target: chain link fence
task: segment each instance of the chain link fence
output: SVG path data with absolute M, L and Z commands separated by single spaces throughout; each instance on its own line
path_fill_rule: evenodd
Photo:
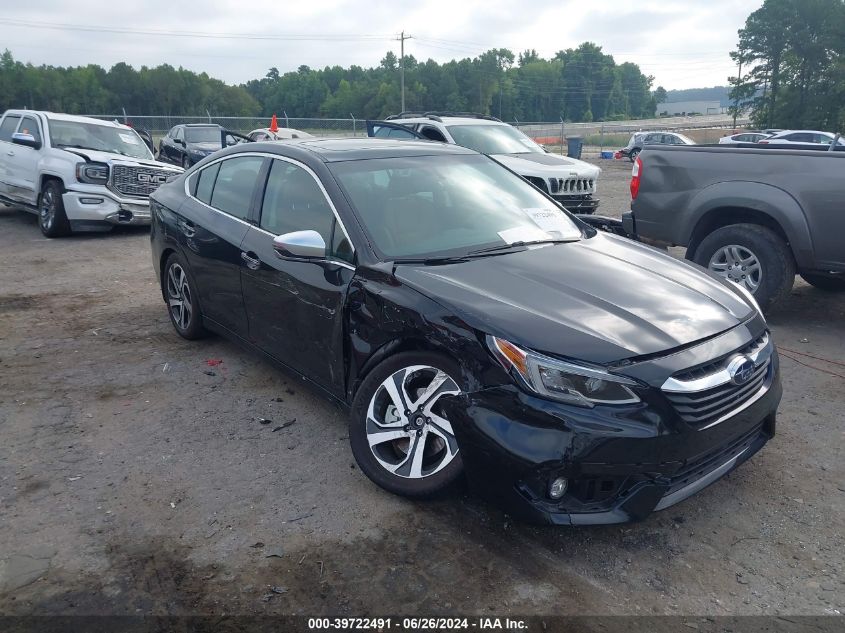
M 632 133 L 642 131 L 669 131 L 683 133 L 699 143 L 714 143 L 734 129 L 743 129 L 751 122 L 746 118 L 737 118 L 735 127 L 732 117 L 723 114 L 684 117 L 589 123 L 507 121 L 554 153 L 566 153 L 568 138 L 579 137 L 583 144 L 583 156 L 588 157 L 597 157 L 601 151 L 613 151 L 626 145 Z M 89 115 L 94 118 L 124 122 L 138 128 L 147 130 L 156 138 L 163 136 L 175 125 L 194 123 L 214 123 L 230 130 L 244 134 L 270 125 L 269 117 L 162 116 L 143 116 L 120 113 Z M 288 117 L 283 114 L 276 117 L 279 126 L 303 131 L 319 137 L 366 137 L 366 120 L 351 116 L 345 119 Z

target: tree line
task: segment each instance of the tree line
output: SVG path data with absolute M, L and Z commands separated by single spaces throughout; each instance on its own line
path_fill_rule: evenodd
M 738 111 L 751 107 L 754 124 L 762 128 L 797 128 L 845 131 L 845 0 L 765 0 L 762 7 L 750 14 L 739 34 L 737 49 L 730 54 L 738 66 L 737 76 L 730 78 L 732 109 Z
M 265 77 L 234 87 L 208 75 L 166 65 L 136 69 L 122 61 L 107 70 L 95 64 L 76 67 L 36 66 L 16 60 L 8 49 L 0 57 L 0 111 L 16 106 L 78 114 L 120 114 L 124 108 L 129 115 L 157 115 L 266 116 L 285 113 L 290 117 L 381 118 L 401 111 L 400 60 L 389 51 L 375 68 L 333 66 L 315 70 L 305 65 L 285 74 L 272 67 Z M 476 57 L 442 63 L 405 56 L 406 109 L 418 111 L 444 110 L 480 112 L 513 121 L 605 121 L 654 117 L 655 103 L 651 77 L 644 75 L 635 63 L 618 63 L 594 43 L 584 43 L 576 48 L 559 51 L 552 59 L 543 59 L 532 49 L 516 55 L 508 49 L 491 49 Z

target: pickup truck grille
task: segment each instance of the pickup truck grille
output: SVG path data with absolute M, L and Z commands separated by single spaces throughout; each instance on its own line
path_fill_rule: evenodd
M 552 194 L 583 194 L 595 192 L 595 180 L 586 178 L 570 178 L 566 179 L 560 178 L 551 178 L 549 181 L 549 192 Z
M 173 171 L 142 166 L 121 165 L 112 165 L 109 188 L 122 195 L 136 197 L 147 197 L 152 193 L 171 176 L 177 173 Z

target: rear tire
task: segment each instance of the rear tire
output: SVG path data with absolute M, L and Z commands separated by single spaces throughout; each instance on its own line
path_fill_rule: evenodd
M 62 196 L 62 186 L 60 182 L 50 178 L 43 184 L 38 203 L 38 219 L 39 227 L 44 235 L 49 238 L 55 238 L 70 235 L 71 231 L 70 225 L 65 212 Z
M 189 271 L 187 264 L 181 255 L 174 253 L 167 258 L 162 278 L 162 284 L 171 322 L 179 335 L 188 340 L 197 340 L 207 336 L 207 331 L 204 327 L 195 283 Z
M 353 454 L 361 470 L 376 484 L 392 493 L 413 498 L 429 497 L 442 491 L 454 483 L 463 471 L 462 460 L 452 426 L 439 404 L 441 398 L 461 393 L 459 368 L 456 363 L 441 355 L 429 352 L 403 352 L 385 360 L 367 375 L 357 392 L 352 405 L 349 436 Z
M 795 262 L 787 243 L 771 230 L 757 224 L 736 224 L 719 228 L 703 239 L 691 257 L 693 261 L 719 275 L 745 285 L 753 295 L 764 312 L 788 296 L 793 285 L 796 268 Z
M 835 277 L 817 274 L 805 273 L 801 273 L 801 276 L 806 282 L 814 287 L 827 292 L 840 292 L 845 291 L 845 280 L 841 277 Z

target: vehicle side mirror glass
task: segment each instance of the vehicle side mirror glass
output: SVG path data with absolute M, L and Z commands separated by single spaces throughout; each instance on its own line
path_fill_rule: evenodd
M 317 231 L 311 230 L 305 230 L 283 234 L 274 238 L 273 243 L 273 247 L 276 254 L 279 258 L 286 259 L 325 259 L 326 255 L 326 245 L 324 239 Z
M 32 134 L 24 133 L 16 133 L 12 135 L 12 143 L 37 149 L 41 149 L 41 142 L 35 138 Z

